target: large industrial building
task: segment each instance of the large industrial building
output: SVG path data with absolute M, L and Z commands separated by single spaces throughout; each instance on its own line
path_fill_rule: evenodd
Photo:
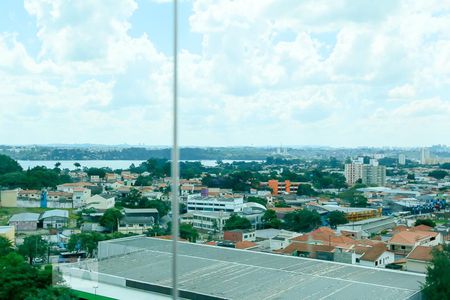
M 242 250 L 180 242 L 178 249 L 178 280 L 181 298 L 188 299 L 314 299 L 420 299 L 421 284 L 425 279 L 425 275 L 376 268 L 364 267 L 325 261 Z M 119 299 L 167 299 L 171 294 L 172 275 L 171 271 L 172 245 L 170 241 L 138 236 L 128 238 L 99 242 L 98 262 L 82 262 L 61 266 L 67 283 L 73 288 L 90 292 Z

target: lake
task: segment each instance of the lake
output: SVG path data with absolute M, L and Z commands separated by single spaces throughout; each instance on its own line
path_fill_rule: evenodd
M 44 166 L 48 168 L 53 168 L 57 162 L 60 162 L 61 164 L 60 168 L 65 169 L 75 169 L 74 163 L 78 162 L 82 167 L 93 168 L 91 167 L 97 168 L 108 167 L 112 169 L 127 169 L 133 163 L 136 167 L 145 160 L 62 160 L 58 161 L 54 160 L 41 160 L 37 161 L 23 160 L 18 161 L 24 170 L 38 166 Z M 185 161 L 199 161 L 205 166 L 211 167 L 217 165 L 216 160 L 182 160 Z M 224 163 L 230 163 L 240 161 L 249 162 L 253 161 L 262 162 L 258 160 L 223 160 Z

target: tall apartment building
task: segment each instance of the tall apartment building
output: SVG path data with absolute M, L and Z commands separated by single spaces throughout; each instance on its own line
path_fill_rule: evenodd
M 345 164 L 345 176 L 347 184 L 351 186 L 355 184 L 359 179 L 362 179 L 363 175 L 363 164 L 359 162 L 355 163 L 353 163 Z
M 420 162 L 422 164 L 428 164 L 430 160 L 430 149 L 428 148 L 423 148 L 421 149 Z
M 363 164 L 359 162 L 355 163 L 345 164 L 345 176 L 347 184 L 354 185 L 357 181 L 361 179 L 362 183 L 369 185 L 384 186 L 386 181 L 386 167 L 378 165 L 378 162 L 374 160 L 369 164 Z
M 406 163 L 406 158 L 405 154 L 399 154 L 398 159 L 399 166 L 400 165 L 405 165 Z
M 362 183 L 363 183 L 370 186 L 372 185 L 379 186 L 384 186 L 386 181 L 386 168 L 385 166 L 373 165 L 363 165 L 362 179 Z

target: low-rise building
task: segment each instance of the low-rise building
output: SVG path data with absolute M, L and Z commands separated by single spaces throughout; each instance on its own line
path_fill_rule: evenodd
M 395 253 L 397 258 L 402 258 L 407 256 L 415 247 L 420 246 L 436 246 L 442 242 L 442 236 L 440 233 L 428 231 L 422 231 L 411 230 L 407 231 L 401 231 L 396 233 L 390 238 L 388 242 L 389 250 Z
M 45 211 L 40 217 L 41 222 L 42 220 L 42 224 L 43 228 L 62 228 L 68 226 L 69 214 L 67 210 L 63 210 L 55 209 L 56 210 L 51 210 Z
M 393 263 L 395 259 L 394 253 L 387 250 L 386 246 L 383 242 L 378 244 L 367 248 L 363 255 L 356 260 L 360 265 L 372 267 L 383 267 L 388 264 Z
M 84 206 L 87 208 L 93 208 L 99 210 L 106 210 L 114 207 L 115 205 L 115 197 L 107 195 L 94 195 L 86 200 Z
M 196 194 L 198 195 L 189 195 L 187 199 L 187 211 L 203 211 L 216 212 L 220 211 L 227 212 L 238 212 L 242 211 L 244 203 L 243 197 L 226 196 L 222 197 L 206 197 Z
M 135 209 L 125 208 L 123 212 L 123 216 L 119 222 L 118 231 L 124 233 L 134 233 L 141 234 L 150 229 L 159 222 L 159 214 L 156 208 Z
M 223 239 L 229 241 L 238 242 L 247 241 L 254 242 L 256 239 L 255 231 L 253 230 L 247 230 L 235 229 L 237 230 L 224 231 L 224 235 Z
M 407 271 L 422 273 L 426 273 L 427 272 L 427 268 L 429 265 L 432 259 L 432 251 L 433 247 L 427 246 L 417 246 L 412 250 L 406 258 L 406 267 L 405 267 Z
M 224 212 L 220 211 L 218 212 L 200 211 L 192 212 L 193 216 L 192 220 L 192 224 L 194 228 L 207 230 L 210 231 L 217 231 L 222 232 L 226 221 L 231 217 L 231 213 Z
M 14 226 L 16 231 L 33 231 L 37 230 L 37 228 L 39 221 L 40 214 L 36 213 L 20 213 L 14 215 L 10 218 L 8 223 L 10 226 Z

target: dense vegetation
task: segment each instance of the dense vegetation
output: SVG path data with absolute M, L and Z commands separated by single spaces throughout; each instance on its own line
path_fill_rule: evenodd
M 62 173 L 60 169 L 57 168 L 53 169 L 48 169 L 45 167 L 37 167 L 24 171 L 16 161 L 5 155 L 0 155 L 0 186 L 11 188 L 15 188 L 19 187 L 25 189 L 38 189 L 50 187 L 53 188 L 62 183 L 70 182 L 71 180 L 69 176 Z
M 435 227 L 436 225 L 436 224 L 433 220 L 429 219 L 417 219 L 415 223 L 415 226 L 424 225 L 431 227 Z
M 283 227 L 288 230 L 299 232 L 306 232 L 310 231 L 314 229 L 321 224 L 321 220 L 320 216 L 316 211 L 312 211 L 304 209 L 305 210 L 299 210 L 286 214 L 284 221 Z
M 61 300 L 79 299 L 68 289 L 63 287 L 52 285 L 56 283 L 61 283 L 61 279 L 58 275 L 53 273 L 52 266 L 37 267 L 27 263 L 23 256 L 17 253 L 13 248 L 10 242 L 5 238 L 0 236 L 0 299 L 23 300 L 21 299 L 30 300 L 39 299 L 48 300 L 52 299 Z
M 450 299 L 450 245 L 443 245 L 442 248 L 435 248 L 433 251 L 433 257 L 431 263 L 427 268 L 427 275 L 426 280 L 423 291 L 426 300 L 435 300 Z

